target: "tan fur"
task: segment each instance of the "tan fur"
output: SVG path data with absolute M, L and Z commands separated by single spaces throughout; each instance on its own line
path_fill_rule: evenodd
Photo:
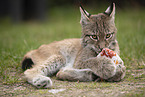
M 113 50 L 117 53 L 119 54 L 119 48 L 118 43 L 115 36 L 117 32 L 114 21 L 115 9 L 115 4 L 114 4 L 108 8 L 105 12 L 106 13 L 101 13 L 97 15 L 93 15 L 89 16 L 89 13 L 80 7 L 81 16 L 82 34 L 82 38 L 80 39 L 67 39 L 49 44 L 40 46 L 38 49 L 34 50 L 31 51 L 26 54 L 23 59 L 22 64 L 23 69 L 27 69 L 24 73 L 27 80 L 30 83 L 38 88 L 49 88 L 52 86 L 52 82 L 50 78 L 48 77 L 55 75 L 55 73 L 58 79 L 74 81 L 93 81 L 98 79 L 96 78 L 101 78 L 106 80 L 109 81 L 119 81 L 124 78 L 125 74 L 125 69 L 126 69 L 123 63 L 120 64 L 116 66 L 112 60 L 106 57 L 97 57 L 97 56 L 101 51 L 104 48 L 108 48 Z M 31 67 L 32 64 L 32 68 L 28 69 L 26 68 Z

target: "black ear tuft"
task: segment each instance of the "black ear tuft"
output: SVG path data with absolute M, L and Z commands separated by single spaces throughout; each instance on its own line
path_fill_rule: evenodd
M 85 16 L 86 15 L 88 18 L 92 15 L 86 11 L 82 6 L 80 3 L 80 10 L 82 14 L 83 12 Z
M 110 16 L 116 15 L 115 14 L 115 3 L 113 3 L 106 9 L 107 10 L 103 13 L 106 14 Z

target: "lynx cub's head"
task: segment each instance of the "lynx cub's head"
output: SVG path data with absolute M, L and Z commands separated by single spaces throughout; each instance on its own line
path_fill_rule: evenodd
M 100 13 L 96 15 L 92 15 L 90 14 L 85 10 L 81 7 L 80 6 L 81 17 L 81 21 L 80 21 L 82 28 L 82 45 L 83 47 L 87 47 L 95 51 L 95 52 L 99 52 L 102 51 L 103 48 L 110 48 L 111 44 L 115 45 L 115 38 L 117 31 L 117 29 L 116 29 L 114 21 L 115 17 L 115 5 L 113 2 L 112 5 L 108 7 L 106 11 L 104 13 Z

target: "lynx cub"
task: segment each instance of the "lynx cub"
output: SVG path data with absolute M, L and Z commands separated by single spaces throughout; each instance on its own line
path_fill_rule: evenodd
M 115 4 L 113 3 L 112 5 L 108 7 L 106 11 L 104 13 L 100 13 L 96 15 L 92 15 L 90 14 L 85 10 L 81 7 L 80 6 L 81 17 L 81 21 L 80 21 L 82 28 L 82 38 L 80 39 L 67 39 L 49 44 L 40 46 L 38 49 L 28 52 L 24 57 L 22 63 L 22 69 L 25 70 L 24 74 L 28 82 L 37 87 L 38 88 L 51 88 L 52 84 L 50 77 L 56 74 L 57 78 L 62 80 L 77 81 L 94 81 L 98 79 L 99 78 L 109 81 L 119 81 L 124 78 L 126 69 L 123 63 L 124 62 L 116 64 L 110 58 L 103 56 L 105 57 L 97 57 L 97 55 L 101 52 L 103 48 L 107 48 L 112 50 L 115 51 L 119 56 L 119 47 L 116 38 L 117 29 L 116 29 L 114 21 L 115 15 Z

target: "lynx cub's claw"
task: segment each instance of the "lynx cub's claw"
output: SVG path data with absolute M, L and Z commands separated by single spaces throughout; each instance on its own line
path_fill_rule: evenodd
M 42 76 L 38 76 L 39 77 L 35 77 L 33 80 L 32 84 L 38 88 L 51 88 L 52 86 L 52 82 L 50 78 L 48 77 Z

